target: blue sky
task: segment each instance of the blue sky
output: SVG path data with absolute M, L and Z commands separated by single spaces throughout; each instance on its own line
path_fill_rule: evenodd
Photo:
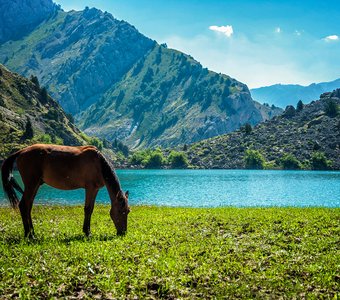
M 170 48 L 174 48 L 191 55 L 205 66 L 214 71 L 227 74 L 247 84 L 250 88 L 269 85 L 277 83 L 292 83 L 306 85 L 315 82 L 330 81 L 340 77 L 340 0 L 297 0 L 293 1 L 217 0 L 83 0 L 57 0 L 64 10 L 82 10 L 85 6 L 94 7 L 110 12 L 116 18 L 125 20 L 136 27 L 141 33 L 161 43 L 166 42 Z

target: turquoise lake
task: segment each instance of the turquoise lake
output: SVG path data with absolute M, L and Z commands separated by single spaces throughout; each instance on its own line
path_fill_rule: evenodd
M 129 190 L 130 194 L 129 204 L 134 205 L 149 205 L 195 207 L 208 207 L 231 206 L 243 207 L 266 206 L 291 206 L 304 207 L 309 206 L 340 207 L 340 172 L 306 171 L 296 171 L 210 170 L 116 170 L 119 177 L 123 190 Z M 84 203 L 84 190 L 62 191 L 43 185 L 40 189 L 34 203 L 46 204 L 75 205 Z M 97 196 L 97 203 L 111 203 L 104 187 Z M 0 193 L 0 205 L 8 205 L 1 186 Z M 20 178 L 18 172 L 15 172 L 15 177 Z

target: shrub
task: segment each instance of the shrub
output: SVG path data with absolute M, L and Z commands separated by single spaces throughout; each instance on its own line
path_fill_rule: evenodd
M 182 152 L 175 151 L 171 151 L 171 152 L 168 158 L 168 162 L 169 162 L 172 168 L 179 168 L 177 169 L 186 168 L 188 165 L 188 160 L 186 155 Z
M 257 150 L 246 150 L 244 158 L 245 166 L 248 169 L 262 169 L 264 168 L 265 160 L 261 153 Z
M 281 164 L 283 169 L 288 170 L 295 170 L 303 168 L 300 162 L 294 155 L 290 154 L 285 154 L 281 160 Z
M 326 158 L 325 154 L 321 152 L 314 152 L 312 155 L 311 164 L 311 168 L 314 170 L 327 170 L 331 168 L 332 164 L 332 162 Z

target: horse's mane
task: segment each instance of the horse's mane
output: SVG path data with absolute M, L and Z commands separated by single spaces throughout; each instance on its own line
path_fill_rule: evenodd
M 98 155 L 100 160 L 103 178 L 104 178 L 106 185 L 110 186 L 114 191 L 120 191 L 121 189 L 120 183 L 118 178 L 114 170 L 114 169 L 110 163 L 104 156 L 105 155 L 101 154 L 98 150 Z

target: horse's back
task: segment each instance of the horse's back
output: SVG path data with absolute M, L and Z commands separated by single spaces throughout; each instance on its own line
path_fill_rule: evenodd
M 17 161 L 18 168 L 22 177 L 36 177 L 40 177 L 42 181 L 53 187 L 66 190 L 81 188 L 85 188 L 87 185 L 102 186 L 100 163 L 98 156 L 98 151 L 96 147 L 92 146 L 82 146 L 76 147 L 55 145 L 35 144 L 24 149 Z

